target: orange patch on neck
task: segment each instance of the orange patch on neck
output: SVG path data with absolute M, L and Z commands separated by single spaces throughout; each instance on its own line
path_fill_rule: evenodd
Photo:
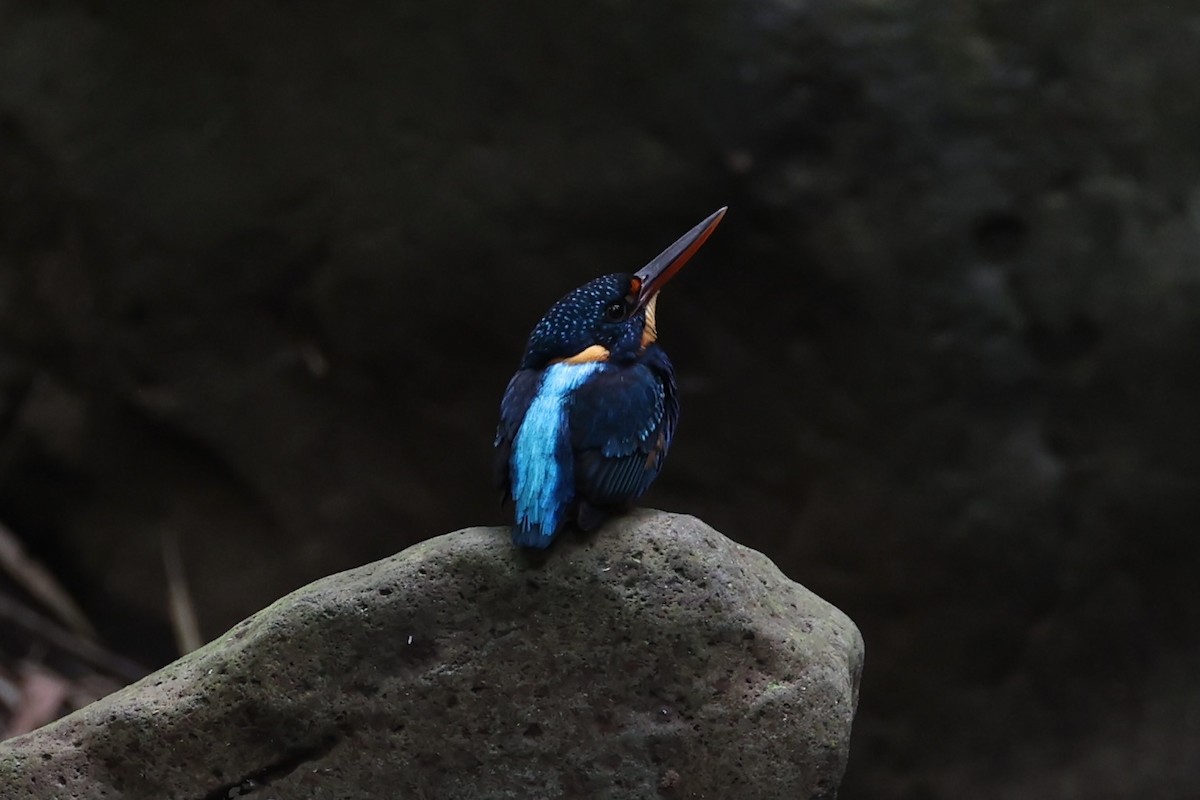
M 558 359 L 551 363 L 581 364 L 608 360 L 610 354 L 609 350 L 600 345 L 592 345 L 575 355 L 568 358 Z
M 645 323 L 642 334 L 641 343 L 641 350 L 645 350 L 649 345 L 655 342 L 657 338 L 656 323 L 656 313 L 657 293 L 649 301 L 646 306 L 645 313 Z

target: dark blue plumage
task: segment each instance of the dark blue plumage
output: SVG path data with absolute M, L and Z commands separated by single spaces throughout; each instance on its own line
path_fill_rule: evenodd
M 705 220 L 638 272 L 604 275 L 567 294 L 554 305 L 532 330 L 519 368 L 504 393 L 496 438 L 498 483 L 515 510 L 514 542 L 521 546 L 546 548 L 565 525 L 573 521 L 584 531 L 597 527 L 610 513 L 628 505 L 644 493 L 661 470 L 678 421 L 679 409 L 673 366 L 656 341 L 655 316 L 657 292 L 693 254 L 721 220 L 723 208 Z

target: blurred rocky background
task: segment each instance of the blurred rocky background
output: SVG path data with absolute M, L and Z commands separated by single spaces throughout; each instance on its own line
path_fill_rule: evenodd
M 1200 411 L 1200 3 L 1096 0 L 586 0 L 580 3 L 415 2 L 0 0 L 0 520 L 9 532 L 0 543 L 0 701 L 10 733 L 72 707 L 174 657 L 190 616 L 209 638 L 296 586 L 461 526 L 504 522 L 489 480 L 496 405 L 533 321 L 563 292 L 601 272 L 634 269 L 718 205 L 732 207 L 724 225 L 659 305 L 660 335 L 681 373 L 684 419 L 667 469 L 647 503 L 693 514 L 773 558 L 787 573 L 852 615 L 867 640 L 866 670 L 843 798 L 1189 798 L 1200 783 Z

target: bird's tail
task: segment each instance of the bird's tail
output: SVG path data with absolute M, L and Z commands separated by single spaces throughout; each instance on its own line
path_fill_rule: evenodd
M 554 538 L 554 534 L 543 531 L 540 526 L 517 523 L 512 529 L 512 540 L 515 546 L 521 547 L 543 549 L 548 548 Z

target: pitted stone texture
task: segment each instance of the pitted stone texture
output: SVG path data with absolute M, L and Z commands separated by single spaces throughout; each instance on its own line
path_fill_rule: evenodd
M 433 539 L 385 560 L 315 582 L 254 615 L 196 653 L 55 724 L 0 746 L 0 784 L 5 798 L 140 798 L 198 800 L 254 795 L 273 798 L 817 798 L 834 796 L 844 769 L 864 650 L 857 628 L 843 613 L 786 577 L 762 554 L 742 547 L 692 517 L 638 511 L 585 538 L 569 534 L 549 553 L 536 558 L 512 549 L 504 528 L 473 528 Z

